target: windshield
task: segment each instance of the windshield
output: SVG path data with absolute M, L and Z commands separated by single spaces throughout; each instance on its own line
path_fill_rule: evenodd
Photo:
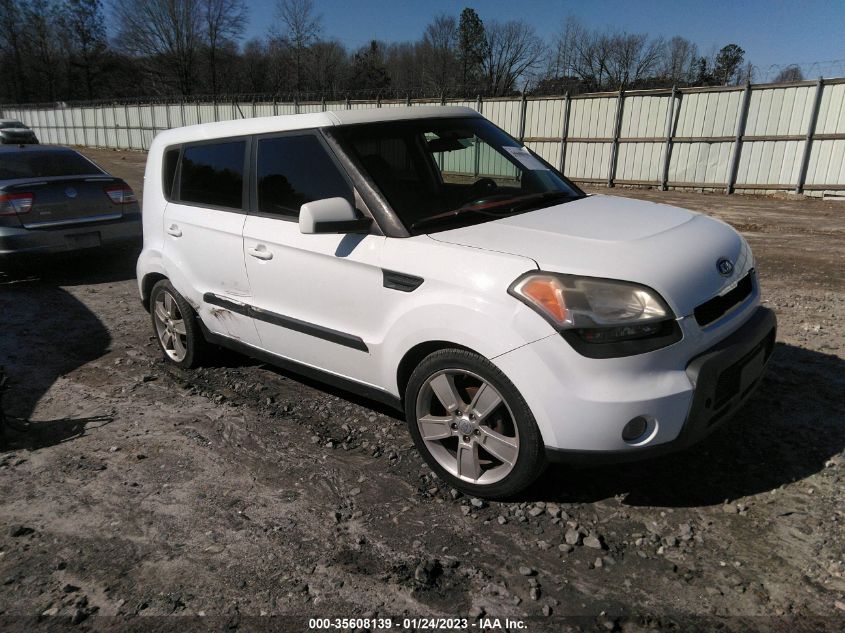
M 27 129 L 25 125 L 20 122 L 14 121 L 10 122 L 0 122 L 0 129 L 16 128 L 19 129 Z
M 429 233 L 487 221 L 579 198 L 585 194 L 547 163 L 526 149 L 517 141 L 484 118 L 425 119 L 346 126 L 334 129 L 347 151 L 356 158 L 360 166 L 373 180 L 411 234 Z

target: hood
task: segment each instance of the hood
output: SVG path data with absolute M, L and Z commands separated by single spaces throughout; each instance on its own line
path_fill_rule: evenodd
M 595 195 L 567 203 L 472 226 L 431 234 L 434 240 L 532 258 L 541 270 L 630 281 L 653 288 L 666 300 L 677 316 L 690 316 L 696 306 L 719 293 L 740 279 L 753 264 L 747 245 L 741 236 L 726 223 L 681 208 L 614 196 Z M 728 277 L 721 276 L 717 268 L 717 260 L 727 257 L 734 265 L 734 273 Z

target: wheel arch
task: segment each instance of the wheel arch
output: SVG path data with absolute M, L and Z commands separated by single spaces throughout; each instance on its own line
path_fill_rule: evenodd
M 444 340 L 434 340 L 419 343 L 410 348 L 403 356 L 398 365 L 396 375 L 396 383 L 398 388 L 400 400 L 404 408 L 405 391 L 411 376 L 414 370 L 424 358 L 435 352 L 445 349 L 458 349 L 478 354 L 482 356 L 479 352 L 464 345 Z
M 161 280 L 168 279 L 166 275 L 158 272 L 152 272 L 147 274 L 142 278 L 141 285 L 141 292 L 142 304 L 146 311 L 150 311 L 150 300 L 153 287 Z

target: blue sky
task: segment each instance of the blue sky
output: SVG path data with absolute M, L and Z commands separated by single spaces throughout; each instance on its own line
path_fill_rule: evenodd
M 523 19 L 532 24 L 544 39 L 551 39 L 567 16 L 573 15 L 592 28 L 607 28 L 667 36 L 681 35 L 695 42 L 703 54 L 734 41 L 746 50 L 747 58 L 765 74 L 771 65 L 804 64 L 805 72 L 812 76 L 823 73 L 829 76 L 845 73 L 845 0 L 810 1 L 718 0 L 618 0 L 567 1 L 539 0 L 480 0 L 476 1 L 422 0 L 315 0 L 317 11 L 323 18 L 323 37 L 341 40 L 348 48 L 356 48 L 374 38 L 389 41 L 416 40 L 433 16 L 442 13 L 458 15 L 464 6 L 473 6 L 483 20 Z M 247 37 L 263 37 L 276 19 L 275 0 L 249 1 L 250 17 Z M 840 64 L 811 68 L 809 63 L 841 60 Z

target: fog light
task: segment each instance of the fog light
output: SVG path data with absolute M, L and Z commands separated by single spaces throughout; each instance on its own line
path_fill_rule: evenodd
M 648 421 L 643 416 L 637 416 L 629 421 L 624 427 L 622 431 L 622 439 L 627 442 L 635 441 L 644 435 L 648 427 Z

